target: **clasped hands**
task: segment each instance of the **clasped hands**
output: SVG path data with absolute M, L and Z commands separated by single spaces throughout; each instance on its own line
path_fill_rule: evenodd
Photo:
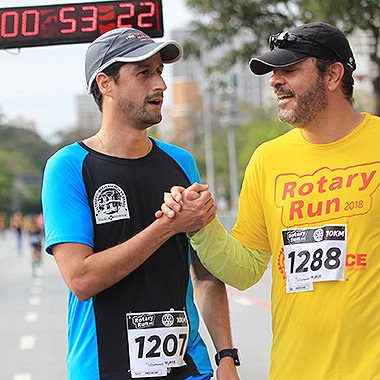
M 172 187 L 170 193 L 164 193 L 164 202 L 161 206 L 161 210 L 157 211 L 155 215 L 157 219 L 164 217 L 170 218 L 172 225 L 176 232 L 194 232 L 204 227 L 214 219 L 216 215 L 216 206 L 211 194 L 208 190 L 208 185 L 204 184 L 195 183 L 187 188 L 176 186 Z

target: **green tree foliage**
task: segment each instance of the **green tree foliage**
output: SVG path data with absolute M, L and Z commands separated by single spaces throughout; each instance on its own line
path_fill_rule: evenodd
M 277 117 L 269 118 L 265 116 L 260 112 L 255 112 L 253 120 L 238 127 L 235 131 L 235 140 L 237 159 L 237 170 L 239 185 L 242 182 L 245 168 L 249 161 L 253 152 L 258 146 L 264 142 L 272 139 L 288 131 L 290 127 L 278 121 Z M 229 175 L 227 139 L 226 130 L 221 128 L 214 132 L 213 142 L 214 150 L 214 157 L 215 171 L 217 175 L 216 181 L 224 181 L 228 180 Z
M 375 114 L 380 115 L 380 20 L 380 0 L 346 0 L 342 1 L 320 0 L 298 0 L 300 9 L 305 11 L 300 12 L 303 21 L 321 20 L 340 27 L 345 33 L 349 34 L 357 29 L 361 29 L 368 32 L 370 36 L 370 59 L 376 69 L 377 74 L 373 81 L 373 88 L 377 100 Z
M 2 158 L 7 152 L 0 150 L 0 212 L 5 212 L 9 215 L 10 211 L 12 188 L 12 173 L 9 171 Z
M 290 127 L 278 120 L 277 116 L 268 117 L 258 110 L 253 115 L 252 121 L 244 124 L 236 131 L 236 144 L 238 151 L 237 163 L 238 165 L 238 176 L 241 182 L 246 167 L 252 154 L 257 147 L 264 142 L 272 139 L 290 130 Z
M 191 24 L 195 32 L 191 40 L 184 44 L 186 54 L 201 55 L 202 50 L 216 48 L 223 45 L 228 46 L 228 50 L 217 63 L 212 63 L 218 70 L 225 70 L 237 61 L 247 62 L 250 58 L 259 52 L 262 47 L 266 47 L 269 35 L 277 33 L 304 22 L 317 21 L 324 21 L 339 27 L 348 34 L 359 28 L 370 33 L 372 38 L 370 58 L 377 70 L 377 75 L 372 82 L 376 98 L 376 106 L 375 113 L 380 115 L 380 49 L 380 5 L 379 0 L 346 0 L 342 1 L 320 0 L 291 0 L 287 1 L 263 0 L 187 0 L 187 6 L 196 13 L 196 20 Z
M 292 12 L 293 3 L 289 1 L 267 0 L 233 0 L 187 0 L 188 7 L 196 12 L 196 20 L 191 24 L 195 31 L 192 41 L 188 41 L 185 45 L 185 53 L 190 54 L 200 55 L 202 51 L 220 47 L 227 44 L 229 49 L 218 63 L 220 69 L 229 67 L 240 60 L 246 61 L 268 41 L 268 36 L 292 25 L 292 20 L 288 17 Z
M 47 158 L 51 155 L 53 148 L 37 134 L 29 130 L 7 126 L 0 126 L 0 212 L 5 212 L 9 215 L 15 208 L 19 208 L 25 213 L 36 213 L 40 212 L 40 203 L 41 181 L 43 169 Z
M 59 143 L 55 145 L 55 151 L 64 146 L 74 143 L 74 142 L 83 140 L 93 135 L 95 131 L 91 130 L 87 130 L 82 128 L 78 128 L 76 129 L 65 131 L 61 131 L 57 132 L 56 136 L 59 142 Z
M 252 120 L 244 124 L 238 126 L 235 130 L 235 139 L 238 186 L 240 189 L 246 167 L 255 149 L 262 143 L 272 139 L 288 131 L 289 126 L 280 122 L 275 114 L 268 116 L 261 110 L 255 110 L 252 114 Z M 213 132 L 213 156 L 215 177 L 216 197 L 225 196 L 229 202 L 230 193 L 230 183 L 229 162 L 227 142 L 227 132 L 225 128 L 216 127 Z M 195 145 L 195 150 L 192 152 L 196 160 L 201 176 L 201 181 L 207 183 L 207 178 L 204 148 L 204 142 L 201 138 Z
M 47 158 L 52 154 L 52 147 L 48 144 L 36 133 L 26 129 L 9 126 L 2 126 L 0 129 L 0 149 L 4 150 L 11 154 L 15 152 L 18 154 L 27 154 L 27 159 L 25 158 L 18 163 L 13 159 L 13 165 L 19 165 L 17 164 L 27 165 L 27 170 L 33 170 L 32 174 L 39 173 L 43 167 Z

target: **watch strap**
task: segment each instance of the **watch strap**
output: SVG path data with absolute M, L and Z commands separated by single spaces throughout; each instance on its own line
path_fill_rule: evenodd
M 232 357 L 234 361 L 235 366 L 239 366 L 240 364 L 240 362 L 237 348 L 234 348 L 230 349 L 225 349 L 221 350 L 215 355 L 215 359 L 216 365 L 219 365 L 221 359 L 225 357 Z

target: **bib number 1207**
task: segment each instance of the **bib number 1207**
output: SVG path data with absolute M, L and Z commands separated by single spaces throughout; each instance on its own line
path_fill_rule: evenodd
M 147 358 L 151 358 L 160 357 L 162 352 L 168 357 L 172 357 L 177 354 L 183 356 L 186 346 L 187 338 L 187 334 L 179 334 L 178 337 L 174 334 L 169 334 L 162 339 L 159 335 L 152 335 L 148 337 L 144 336 L 140 336 L 134 339 L 138 346 L 138 358 L 141 359 L 144 357 Z
M 167 311 L 136 313 L 127 313 L 126 316 L 131 377 L 134 378 L 147 378 L 167 376 L 171 368 L 180 367 L 186 365 L 184 359 L 186 352 L 189 335 L 189 326 L 186 312 L 183 310 L 172 310 Z

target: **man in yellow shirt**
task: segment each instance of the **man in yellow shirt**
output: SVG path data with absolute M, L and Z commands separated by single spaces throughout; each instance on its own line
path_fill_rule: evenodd
M 310 23 L 270 37 L 270 51 L 250 61 L 250 69 L 256 76 L 272 72 L 269 83 L 277 99 L 280 120 L 294 127 L 291 131 L 260 146 L 254 153 L 247 167 L 242 187 L 237 221 L 230 236 L 217 219 L 196 233 L 191 233 L 191 242 L 207 269 L 223 281 L 240 289 L 246 289 L 260 280 L 271 258 L 272 274 L 272 321 L 273 339 L 269 379 L 274 380 L 380 380 L 380 118 L 353 109 L 353 72 L 356 66 L 354 56 L 347 40 L 339 29 L 324 23 Z M 162 211 L 175 220 L 175 213 L 189 204 L 202 191 L 206 191 L 200 184 L 187 189 L 176 187 L 166 196 Z

